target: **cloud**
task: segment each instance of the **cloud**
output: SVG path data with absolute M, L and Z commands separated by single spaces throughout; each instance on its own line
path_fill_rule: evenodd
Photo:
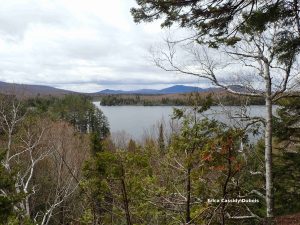
M 56 7 L 57 5 L 53 5 L 46 1 L 32 0 L 33 1 L 13 0 L 11 1 L 1 1 L 0 16 L 0 33 L 2 37 L 15 41 L 19 40 L 24 37 L 27 30 L 34 29 L 34 26 L 40 24 L 46 24 L 50 26 L 64 26 L 68 20 L 68 12 L 62 8 Z
M 9 1 L 1 1 L 0 16 L 0 81 L 33 84 L 44 84 L 77 91 L 91 92 L 106 88 L 116 88 L 123 89 L 152 87 L 156 88 L 170 84 L 189 83 L 196 83 L 199 81 L 193 77 L 186 77 L 164 72 L 157 68 L 147 59 L 149 47 L 159 41 L 162 36 L 162 32 L 158 23 L 135 25 L 129 11 L 135 4 L 135 0 L 109 0 L 42 0 L 11 0 Z

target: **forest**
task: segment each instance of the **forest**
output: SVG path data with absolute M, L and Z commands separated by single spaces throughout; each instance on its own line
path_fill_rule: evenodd
M 1 153 L 0 182 L 0 220 L 3 224 L 140 224 L 262 224 L 264 220 L 264 213 L 266 209 L 264 193 L 264 143 L 261 139 L 254 143 L 250 143 L 247 138 L 248 133 L 257 134 L 258 128 L 250 126 L 243 129 L 229 126 L 215 120 L 209 120 L 198 115 L 209 109 L 212 103 L 211 99 L 203 100 L 191 107 L 174 108 L 173 119 L 180 121 L 180 129 L 170 135 L 166 135 L 163 124 L 159 127 L 157 138 L 147 137 L 141 143 L 131 139 L 119 146 L 110 139 L 109 125 L 105 116 L 86 96 L 68 95 L 62 98 L 47 98 L 19 99 L 11 95 L 6 96 L 2 95 L 0 99 L 0 127 Z M 300 165 L 299 146 L 300 97 L 281 99 L 277 116 L 273 118 L 274 130 L 274 163 L 275 211 L 277 216 L 300 212 L 299 196 L 300 190 L 298 169 Z M 223 199 L 233 200 L 246 199 L 239 203 L 220 201 Z
M 113 94 L 97 96 L 93 96 L 94 101 L 100 101 L 100 104 L 104 106 L 113 106 L 130 105 L 153 106 L 189 106 L 193 105 L 193 99 L 198 98 L 200 102 L 200 98 L 204 102 L 206 98 L 209 97 L 213 100 L 211 105 L 218 105 L 221 101 L 223 105 L 234 106 L 240 106 L 245 104 L 252 105 L 264 105 L 264 99 L 261 97 L 255 97 L 249 98 L 235 95 L 227 93 L 216 93 L 204 92 L 202 93 L 196 92 L 193 93 L 179 94 L 150 95 L 132 94 L 131 95 L 117 94 Z
M 141 141 L 131 139 L 115 142 L 110 132 L 108 120 L 101 110 L 96 108 L 91 97 L 73 94 L 60 97 L 34 98 L 17 97 L 13 94 L 0 95 L 0 223 L 14 225 L 50 225 L 69 224 L 100 225 L 104 224 L 125 225 L 181 225 L 300 225 L 300 219 L 300 171 L 300 104 L 299 89 L 300 85 L 299 64 L 300 42 L 300 2 L 296 0 L 241 0 L 211 1 L 189 0 L 135 0 L 136 4 L 130 11 L 135 23 L 158 23 L 169 31 L 161 44 L 154 45 L 150 52 L 151 63 L 162 71 L 186 77 L 192 77 L 203 83 L 219 88 L 230 95 L 219 97 L 194 94 L 187 96 L 105 96 L 101 99 L 102 105 L 122 105 L 126 104 L 147 105 L 184 105 L 175 108 L 171 119 L 178 121 L 179 127 L 168 134 L 162 122 L 158 128 L 157 137 L 146 137 Z M 242 109 L 239 118 L 239 126 L 233 123 L 229 124 L 202 116 L 214 104 L 250 105 L 248 104 L 264 104 L 265 116 L 249 117 Z M 129 84 L 126 77 L 119 77 L 125 84 Z M 97 78 L 93 82 L 111 83 Z M 81 65 L 93 67 L 94 63 L 85 64 L 81 60 Z M 144 71 L 155 71 L 142 66 Z M 127 50 L 131 52 L 132 45 L 128 45 Z M 160 82 L 169 82 L 167 77 Z M 237 86 L 244 88 L 236 91 Z M 110 68 L 105 69 L 109 75 Z

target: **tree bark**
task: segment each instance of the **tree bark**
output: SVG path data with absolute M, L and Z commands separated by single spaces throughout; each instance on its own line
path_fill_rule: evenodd
M 29 219 L 30 217 L 30 206 L 28 193 L 26 193 L 27 197 L 26 195 L 25 201 L 26 215 L 26 217 L 27 215 Z
M 128 198 L 126 188 L 125 182 L 124 178 L 125 174 L 123 167 L 122 168 L 122 175 L 123 177 L 121 179 L 121 187 L 122 191 L 123 199 L 124 208 L 126 217 L 127 225 L 132 225 L 129 209 Z
M 265 100 L 266 104 L 266 111 L 265 144 L 265 168 L 266 172 L 265 176 L 266 182 L 266 197 L 267 215 L 267 219 L 270 221 L 273 217 L 274 216 L 273 211 L 273 184 L 272 163 L 272 89 L 271 87 L 272 83 L 270 76 L 269 65 L 267 61 L 264 61 L 265 84 L 266 92 Z

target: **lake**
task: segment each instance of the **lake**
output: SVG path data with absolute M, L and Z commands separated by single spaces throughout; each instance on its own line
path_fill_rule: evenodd
M 103 111 L 109 122 L 112 135 L 126 136 L 140 141 L 145 136 L 151 136 L 156 137 L 158 133 L 158 128 L 160 123 L 163 122 L 168 132 L 172 129 L 178 128 L 178 125 L 176 121 L 172 121 L 171 118 L 174 106 L 101 106 L 99 102 L 94 102 L 95 105 Z M 222 107 L 218 106 L 214 106 L 203 115 L 209 118 L 214 118 L 228 124 L 233 124 L 237 125 L 241 124 L 240 115 L 259 116 L 264 117 L 266 111 L 264 106 L 251 106 L 243 108 L 236 106 L 228 106 Z M 275 111 L 277 107 L 275 105 L 274 110 Z M 176 108 L 182 108 L 181 106 Z

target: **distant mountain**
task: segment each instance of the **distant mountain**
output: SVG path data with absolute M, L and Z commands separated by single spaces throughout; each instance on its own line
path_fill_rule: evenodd
M 0 93 L 5 94 L 13 94 L 20 97 L 34 97 L 39 95 L 40 96 L 46 96 L 50 95 L 55 96 L 60 96 L 68 94 L 75 93 L 75 92 L 65 90 L 52 87 L 43 85 L 33 85 L 21 84 L 17 84 L 2 82 L 0 80 Z
M 188 86 L 180 85 L 176 85 L 174 86 L 160 90 L 159 93 L 164 94 L 168 94 L 185 93 L 198 92 L 202 92 L 207 90 L 209 89 L 204 89 L 197 87 Z
M 142 89 L 130 91 L 114 90 L 106 89 L 96 93 L 99 94 L 172 94 L 183 93 L 198 92 L 202 92 L 210 90 L 212 88 L 204 89 L 197 87 L 180 85 L 176 85 L 170 87 L 158 90 L 154 89 Z
M 100 94 L 125 94 L 126 92 L 127 91 L 117 90 L 106 89 L 98 92 L 95 93 Z
M 148 89 L 142 89 L 131 91 L 129 91 L 117 90 L 106 89 L 96 93 L 97 94 L 158 94 L 156 93 L 160 90 Z
M 0 93 L 5 94 L 13 94 L 22 97 L 48 96 L 62 96 L 68 94 L 74 94 L 78 92 L 74 92 L 43 85 L 38 85 L 18 84 L 2 82 L 0 80 Z M 177 85 L 158 90 L 154 89 L 142 89 L 130 91 L 116 90 L 106 89 L 96 93 L 86 94 L 93 96 L 99 94 L 150 94 L 154 95 L 165 94 L 175 94 L 197 92 L 220 92 L 225 91 L 221 88 L 202 88 L 191 86 L 180 85 Z M 255 92 L 255 90 L 252 91 L 241 86 L 237 85 L 230 85 L 231 89 L 235 91 L 242 92 Z

